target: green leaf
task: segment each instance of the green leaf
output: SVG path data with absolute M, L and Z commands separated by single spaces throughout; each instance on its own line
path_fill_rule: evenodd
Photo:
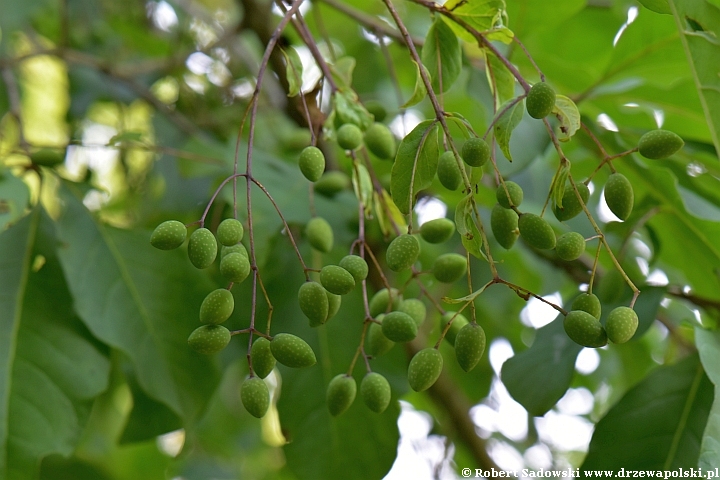
M 511 396 L 527 410 L 531 415 L 540 416 L 549 411 L 565 393 L 569 387 L 574 371 L 577 356 L 583 347 L 572 341 L 566 334 L 563 326 L 564 316 L 560 314 L 553 322 L 537 330 L 535 340 L 530 348 L 513 356 L 504 363 L 501 372 L 501 378 Z
M 482 250 L 482 236 L 474 220 L 472 209 L 470 212 L 466 212 L 464 219 L 467 232 L 461 235 L 461 241 L 465 249 L 471 254 L 477 258 L 487 260 L 487 258 Z
M 510 152 L 510 141 L 513 131 L 519 124 L 523 118 L 524 110 L 524 100 L 513 99 L 505 103 L 499 108 L 494 121 L 494 127 L 495 137 L 501 150 L 507 159 L 512 163 L 512 156 Z
M 36 479 L 41 458 L 56 453 L 67 456 L 74 450 L 90 411 L 91 400 L 106 388 L 109 374 L 109 362 L 77 317 L 55 253 L 56 244 L 50 221 L 38 208 L 0 236 L 0 342 L 0 445 L 0 478 L 11 480 Z
M 95 336 L 126 354 L 135 368 L 138 382 L 149 396 L 165 404 L 187 422 L 192 422 L 202 413 L 219 380 L 218 370 L 211 358 L 192 352 L 187 345 L 188 335 L 197 327 L 199 306 L 213 286 L 202 273 L 191 266 L 182 250 L 167 252 L 157 251 L 149 245 L 147 233 L 118 230 L 98 222 L 82 204 L 81 192 L 74 184 L 64 183 L 59 191 L 64 207 L 58 222 L 58 232 L 63 245 L 59 255 L 79 315 Z
M 570 172 L 570 161 L 561 165 L 555 173 L 551 182 L 551 199 L 554 206 L 562 207 L 562 199 L 566 189 L 566 182 Z
M 702 439 L 698 466 L 705 470 L 711 470 L 720 465 L 720 332 L 716 331 L 712 332 L 698 327 L 695 330 L 695 341 L 699 352 L 700 360 L 710 380 L 714 385 L 714 399 Z
M 472 210 L 472 203 L 471 201 L 473 198 L 472 194 L 470 194 L 460 200 L 456 206 L 454 218 L 457 231 L 459 235 L 463 236 L 469 233 L 467 224 L 466 219 L 471 214 Z
M 21 218 L 24 214 L 30 198 L 30 193 L 26 184 L 20 179 L 13 175 L 7 170 L 0 170 L 0 231 L 4 230 L 7 225 Z
M 658 470 L 675 470 L 679 468 L 697 468 L 700 449 L 700 443 L 713 399 L 713 387 L 705 373 L 697 356 L 693 355 L 674 365 L 658 367 L 642 381 L 626 393 L 623 397 L 597 424 L 589 446 L 588 454 L 581 468 L 585 471 L 601 469 L 618 471 L 621 467 L 627 470 L 647 469 Z
M 356 65 L 356 60 L 352 57 L 347 56 L 338 59 L 335 63 L 330 65 L 331 70 L 334 79 L 340 88 L 345 90 L 349 90 L 352 84 L 353 72 Z
M 359 101 L 357 96 L 353 90 L 338 90 L 333 97 L 334 101 L 334 110 L 341 124 L 347 123 L 351 123 L 359 126 L 362 130 L 366 130 L 373 122 L 373 117 Z
M 581 123 L 580 114 L 576 105 L 571 99 L 564 95 L 556 94 L 556 102 L 554 107 L 552 113 L 556 115 L 560 122 L 558 135 L 558 139 L 564 142 L 569 141 L 571 137 L 575 134 L 580 127 Z
M 287 49 L 280 49 L 284 57 L 286 66 L 286 76 L 288 83 L 288 97 L 293 97 L 301 93 L 303 68 L 302 62 L 296 49 L 292 47 L 288 47 Z
M 352 176 L 352 183 L 355 194 L 358 199 L 365 207 L 365 212 L 367 216 L 372 211 L 372 206 L 371 202 L 373 190 L 372 180 L 366 167 L 360 163 L 356 163 L 353 169 Z
M 462 115 L 456 112 L 446 112 L 446 120 L 449 123 L 455 124 L 462 133 L 464 138 L 467 139 L 471 138 L 474 135 L 471 135 L 470 131 L 472 127 L 469 121 Z
M 143 133 L 134 131 L 125 131 L 113 136 L 107 143 L 108 146 L 113 146 L 124 143 L 129 142 L 140 142 L 142 139 Z
M 422 63 L 429 70 L 433 90 L 437 92 L 447 92 L 462 71 L 462 53 L 458 38 L 441 16 L 437 16 L 429 30 L 422 51 Z
M 431 76 L 425 65 L 419 64 L 413 60 L 413 63 L 416 67 L 416 81 L 414 91 L 412 96 L 403 104 L 401 108 L 407 108 L 416 104 L 423 100 L 427 94 L 427 90 L 424 81 L 423 83 L 422 75 L 420 69 L 422 68 L 425 72 L 428 78 Z
M 454 16 L 460 19 L 479 32 L 483 33 L 489 31 L 501 28 L 503 24 L 507 23 L 505 17 L 505 2 L 502 0 L 450 0 L 444 4 L 444 7 L 452 12 Z M 475 38 L 462 27 L 454 22 L 451 25 L 454 31 L 465 40 L 471 42 L 476 42 Z
M 407 231 L 407 224 L 404 215 L 400 212 L 387 191 L 383 189 L 380 196 L 377 192 L 373 192 L 374 210 L 378 220 L 383 235 L 387 236 L 394 233 L 393 223 L 401 231 Z
M 493 91 L 498 104 L 503 104 L 515 97 L 515 78 L 502 61 L 490 50 L 486 49 L 485 52 L 487 65 L 486 72 L 488 83 Z
M 716 150 L 720 154 L 720 101 L 720 78 L 717 73 L 716 65 L 720 63 L 720 11 L 716 6 L 705 0 L 667 0 L 668 5 L 674 17 L 696 86 Z
M 662 14 L 673 14 L 668 4 L 668 0 L 638 0 L 641 5 L 650 10 L 657 13 Z
M 426 120 L 417 125 L 400 143 L 397 154 L 391 173 L 391 193 L 394 202 L 402 214 L 409 214 L 415 202 L 415 196 L 417 192 L 430 186 L 437 171 L 439 153 L 438 132 L 437 122 L 433 120 Z

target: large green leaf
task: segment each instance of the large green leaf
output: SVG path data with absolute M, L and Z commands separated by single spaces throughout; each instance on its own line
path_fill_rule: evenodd
M 219 380 L 218 371 L 211 358 L 192 352 L 187 345 L 187 337 L 198 325 L 198 311 L 203 298 L 212 288 L 206 277 L 192 267 L 181 250 L 170 252 L 158 251 L 150 246 L 147 233 L 124 231 L 109 227 L 98 221 L 82 204 L 80 188 L 72 184 L 63 183 L 60 192 L 64 207 L 57 224 L 62 246 L 59 255 L 79 316 L 96 336 L 126 354 L 134 366 L 140 386 L 153 398 L 164 403 L 187 422 L 193 422 L 202 411 Z
M 715 469 L 720 463 L 720 332 L 716 331 L 712 332 L 698 327 L 695 331 L 695 339 L 702 364 L 710 380 L 715 386 L 715 393 L 714 400 L 703 435 L 698 466 L 706 470 Z
M 510 142 L 513 131 L 521 122 L 525 111 L 523 100 L 513 99 L 502 105 L 497 111 L 495 120 L 494 129 L 495 137 L 501 150 L 507 159 L 512 163 L 512 156 L 510 150 Z
M 25 480 L 37 478 L 40 460 L 47 455 L 55 453 L 68 455 L 73 451 L 89 413 L 91 400 L 106 388 L 110 362 L 94 343 L 87 330 L 77 317 L 55 253 L 56 246 L 50 220 L 36 208 L 32 213 L 0 236 L 0 345 L 0 480 Z
M 554 321 L 538 330 L 533 345 L 528 349 L 515 355 L 504 363 L 501 372 L 501 378 L 511 396 L 527 409 L 529 413 L 536 416 L 543 415 L 552 408 L 568 389 L 573 375 L 577 356 L 583 347 L 570 340 L 564 330 L 563 324 L 564 316 L 559 315 Z
M 713 388 L 704 371 L 697 356 L 693 355 L 675 365 L 659 367 L 633 388 L 598 422 L 590 444 L 588 454 L 582 466 L 582 470 L 637 470 L 641 469 L 668 470 L 697 467 L 701 440 L 713 398 Z
M 438 126 L 436 121 L 426 120 L 417 125 L 400 143 L 391 174 L 391 193 L 395 204 L 402 213 L 409 214 L 415 202 L 414 197 L 417 192 L 430 186 L 437 171 L 439 153 L 438 134 Z
M 462 53 L 458 38 L 442 17 L 438 16 L 429 30 L 422 51 L 422 63 L 429 70 L 433 90 L 437 92 L 444 92 L 450 89 L 462 70 Z

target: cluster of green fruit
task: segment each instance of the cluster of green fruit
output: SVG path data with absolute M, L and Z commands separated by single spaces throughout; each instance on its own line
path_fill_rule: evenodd
M 638 327 L 638 317 L 635 311 L 628 307 L 618 307 L 612 310 L 608 316 L 604 326 L 600 323 L 601 311 L 601 303 L 596 295 L 589 293 L 583 293 L 575 299 L 571 307 L 571 311 L 564 318 L 564 328 L 570 339 L 582 346 L 596 348 L 604 346 L 610 341 L 617 344 L 624 343 L 632 338 Z

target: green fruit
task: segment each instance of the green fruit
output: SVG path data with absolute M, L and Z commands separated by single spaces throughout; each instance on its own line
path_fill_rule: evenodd
M 639 321 L 636 313 L 633 309 L 626 307 L 617 307 L 610 312 L 606 321 L 605 328 L 609 340 L 614 343 L 619 344 L 629 341 L 634 335 L 637 330 Z
M 595 318 L 600 319 L 601 313 L 601 305 L 600 301 L 596 295 L 586 293 L 582 293 L 572 302 L 571 310 L 580 310 L 588 313 L 595 317 Z
M 391 160 L 395 157 L 396 151 L 396 140 L 394 135 L 387 126 L 381 123 L 374 123 L 365 131 L 364 140 L 366 146 L 374 155 L 383 160 Z
M 349 408 L 353 402 L 356 396 L 357 387 L 354 378 L 345 374 L 339 374 L 332 379 L 328 386 L 326 394 L 326 400 L 329 411 L 332 416 L 338 416 Z
M 226 246 L 233 246 L 241 241 L 243 237 L 244 231 L 242 223 L 238 220 L 233 218 L 229 218 L 222 221 L 218 227 L 217 232 L 217 238 L 221 245 Z
M 467 318 L 461 314 L 456 314 L 456 312 L 449 311 L 442 316 L 440 326 L 442 333 L 452 318 L 452 323 L 449 328 L 444 337 L 454 347 L 457 335 L 461 330 L 464 327 L 469 324 Z
M 386 288 L 378 291 L 370 300 L 369 305 L 370 315 L 374 318 L 378 316 L 379 314 L 384 313 L 390 310 L 397 310 L 402 300 L 402 296 L 396 288 L 392 288 L 390 292 Z M 389 300 L 392 295 L 392 307 L 388 309 Z
M 579 310 L 575 310 L 568 313 L 564 320 L 564 328 L 569 338 L 578 344 L 587 347 L 598 348 L 607 344 L 607 335 L 605 330 L 598 319 L 589 313 Z
M 324 218 L 318 217 L 313 217 L 307 224 L 305 230 L 305 234 L 312 247 L 323 253 L 327 253 L 332 250 L 334 239 L 333 232 L 331 226 Z
M 389 405 L 391 398 L 391 388 L 389 383 L 383 375 L 375 372 L 370 372 L 366 374 L 361 383 L 360 390 L 363 401 L 368 408 L 374 412 L 381 413 L 386 410 Z
M 551 113 L 555 105 L 556 99 L 556 94 L 553 88 L 546 83 L 542 82 L 533 85 L 528 92 L 526 100 L 526 108 L 528 113 L 532 118 L 541 119 L 545 117 Z
M 321 178 L 325 168 L 325 157 L 321 150 L 313 146 L 308 146 L 302 150 L 299 159 L 299 168 L 306 179 L 312 182 L 316 182 Z
M 507 209 L 511 208 L 511 202 L 514 207 L 518 207 L 522 203 L 524 194 L 522 188 L 517 183 L 510 181 L 506 181 L 505 186 L 507 189 L 507 194 L 502 184 L 498 185 L 496 192 L 496 197 L 498 202 L 502 207 Z
M 274 336 L 270 345 L 272 354 L 279 363 L 288 367 L 299 368 L 313 366 L 316 362 L 316 357 L 311 347 L 302 339 L 294 335 L 286 333 L 281 333 Z
M 272 354 L 270 347 L 270 341 L 266 338 L 262 337 L 258 337 L 253 344 L 251 348 L 251 359 L 254 373 L 261 378 L 266 378 L 271 373 L 275 366 L 276 361 Z
M 622 220 L 626 220 L 632 211 L 634 200 L 634 194 L 632 186 L 627 178 L 623 175 L 619 173 L 614 173 L 609 176 L 605 186 L 604 192 L 605 200 L 609 208 L 616 216 Z
M 481 138 L 471 138 L 464 143 L 462 150 L 461 156 L 465 162 L 467 164 L 472 167 L 482 167 L 490 158 L 491 150 L 486 141 Z
M 503 248 L 508 249 L 512 248 L 518 236 L 518 215 L 514 210 L 506 209 L 496 203 L 491 213 L 491 229 L 496 240 Z
M 376 100 L 369 100 L 364 104 L 367 111 L 373 115 L 376 122 L 382 122 L 386 118 L 387 114 L 385 107 L 380 101 Z
M 243 244 L 239 243 L 231 246 L 222 246 L 220 251 L 220 255 L 221 261 L 227 255 L 231 253 L 239 253 L 249 259 L 249 255 L 246 248 Z
M 438 163 L 437 176 L 442 185 L 449 190 L 454 191 L 462 184 L 462 174 L 452 151 L 447 151 L 439 156 Z
M 220 273 L 229 280 L 235 283 L 240 283 L 246 279 L 250 274 L 251 268 L 249 260 L 247 256 L 240 253 L 231 253 L 224 256 L 221 255 L 220 268 Z
M 192 233 L 189 239 L 188 246 L 188 256 L 192 264 L 199 269 L 203 269 L 209 267 L 214 261 L 217 255 L 218 246 L 214 235 L 206 228 L 199 228 Z
M 385 337 L 391 341 L 398 343 L 403 343 L 413 340 L 417 335 L 418 328 L 414 319 L 409 315 L 405 313 L 396 311 L 386 314 L 382 322 L 382 332 Z
M 337 295 L 343 295 L 352 291 L 355 286 L 355 281 L 352 274 L 342 267 L 334 265 L 327 265 L 321 269 L 320 276 L 320 281 L 323 287 L 328 291 Z
M 334 294 L 326 290 L 326 293 L 328 301 L 328 313 L 327 317 L 325 321 L 326 322 L 336 315 L 340 308 L 341 304 L 342 296 Z
M 66 155 L 66 149 L 54 149 L 44 148 L 30 154 L 30 158 L 33 164 L 52 168 L 64 162 Z
M 402 301 L 397 309 L 397 311 L 408 314 L 415 322 L 418 329 L 424 322 L 426 316 L 427 310 L 425 304 L 421 300 L 417 299 L 408 299 L 403 301 Z
M 373 357 L 378 357 L 388 352 L 395 344 L 395 343 L 388 339 L 382 332 L 382 328 L 381 324 L 375 323 L 371 323 L 367 335 L 367 344 L 366 349 L 367 353 Z M 377 315 L 377 321 L 382 322 L 384 319 L 384 314 Z
M 560 221 L 566 221 L 573 218 L 583 211 L 582 205 L 578 200 L 572 185 L 568 184 L 565 189 L 562 199 L 562 207 L 555 205 L 553 208 L 554 216 Z M 586 204 L 590 194 L 588 186 L 583 183 L 577 183 L 576 186 L 584 204 Z
M 231 292 L 227 289 L 221 288 L 211 292 L 206 296 L 201 305 L 199 314 L 201 323 L 206 324 L 218 324 L 222 323 L 228 319 L 234 310 L 234 298 Z
M 486 338 L 484 330 L 477 324 L 469 323 L 462 328 L 458 333 L 454 344 L 456 356 L 458 363 L 464 371 L 469 372 L 477 365 L 485 349 L 486 343 Z
M 301 310 L 305 316 L 309 319 L 309 323 L 311 327 L 319 326 L 327 321 L 329 312 L 329 300 L 325 288 L 317 282 L 310 281 L 302 284 L 298 292 L 298 300 Z
M 449 253 L 438 256 L 436 259 L 433 266 L 433 274 L 438 281 L 445 283 L 453 283 L 462 277 L 467 272 L 467 262 L 465 256 L 455 253 Z
M 346 123 L 338 128 L 336 132 L 338 145 L 345 150 L 355 150 L 363 143 L 363 133 L 359 127 L 350 123 Z
M 560 258 L 566 261 L 572 261 L 578 259 L 585 251 L 586 245 L 584 237 L 580 234 L 576 232 L 568 232 L 557 237 L 556 252 Z
M 556 238 L 555 233 L 549 223 L 540 216 L 530 213 L 523 213 L 518 220 L 518 226 L 520 234 L 523 238 L 530 246 L 541 250 L 548 249 L 553 249 L 556 245 Z
M 246 410 L 252 415 L 257 418 L 262 418 L 266 413 L 269 407 L 270 401 L 270 397 L 268 387 L 262 379 L 257 377 L 250 377 L 245 379 L 241 385 L 240 394 L 242 403 Z
M 348 255 L 340 259 L 339 266 L 346 270 L 353 276 L 355 283 L 359 283 L 367 277 L 368 273 L 368 266 L 366 261 L 362 257 L 355 255 Z
M 170 250 L 180 247 L 184 242 L 187 236 L 187 228 L 181 222 L 174 220 L 168 220 L 158 225 L 152 233 L 150 241 L 151 245 L 162 250 Z
M 351 180 L 346 173 L 339 171 L 329 171 L 322 175 L 321 178 L 314 183 L 314 189 L 317 193 L 326 197 L 332 198 L 338 193 L 351 187 Z
M 393 271 L 398 272 L 409 268 L 414 264 L 418 257 L 420 252 L 420 246 L 418 241 L 413 235 L 407 234 L 402 234 L 394 239 L 387 248 L 386 255 L 386 261 L 389 268 Z
M 222 325 L 203 325 L 192 332 L 188 339 L 188 344 L 190 348 L 199 353 L 206 354 L 214 354 L 224 349 L 230 341 L 231 337 L 230 331 Z
M 684 145 L 682 138 L 673 132 L 661 129 L 657 129 L 646 133 L 639 138 L 638 146 L 638 150 L 641 155 L 649 159 L 664 159 L 678 152 Z
M 408 382 L 413 390 L 419 392 L 426 390 L 436 382 L 442 371 L 443 363 L 443 358 L 439 351 L 433 348 L 425 348 L 413 356 L 408 368 Z
M 420 228 L 420 234 L 423 239 L 429 243 L 434 244 L 442 243 L 450 239 L 455 231 L 455 225 L 453 221 L 445 218 L 433 219 L 422 224 Z

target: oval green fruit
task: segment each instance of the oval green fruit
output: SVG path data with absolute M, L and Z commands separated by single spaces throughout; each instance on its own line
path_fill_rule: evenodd
M 334 237 L 332 229 L 329 223 L 323 217 L 313 217 L 307 224 L 305 230 L 306 237 L 313 248 L 323 253 L 327 253 L 331 251 L 334 243 Z
M 309 367 L 316 363 L 316 357 L 311 347 L 302 339 L 294 335 L 286 333 L 281 333 L 274 336 L 270 344 L 272 354 L 278 362 L 288 367 L 297 368 Z
M 326 401 L 329 411 L 332 416 L 337 416 L 346 411 L 352 404 L 356 396 L 357 386 L 353 377 L 345 374 L 339 374 L 332 379 L 329 384 L 326 393 Z
M 381 324 L 372 322 L 368 330 L 366 352 L 373 357 L 378 357 L 383 355 L 389 351 L 396 343 L 387 338 L 382 332 L 382 328 Z M 378 315 L 376 320 L 381 323 L 384 319 L 384 314 Z
M 632 186 L 627 178 L 622 174 L 618 173 L 614 173 L 609 176 L 605 185 L 604 194 L 605 200 L 609 208 L 616 216 L 622 220 L 626 220 L 632 211 L 634 200 L 634 194 Z
M 572 302 L 571 310 L 580 310 L 586 312 L 590 314 L 599 320 L 601 316 L 601 303 L 598 297 L 594 294 L 582 293 Z
M 231 253 L 224 256 L 221 255 L 220 268 L 220 273 L 226 278 L 234 283 L 241 283 L 249 276 L 251 269 L 249 258 L 241 253 Z
M 218 246 L 214 235 L 206 228 L 200 228 L 191 233 L 188 243 L 188 256 L 191 262 L 196 268 L 201 269 L 209 267 L 214 261 L 217 255 Z
M 331 293 L 326 290 L 326 293 L 328 301 L 328 314 L 325 322 L 329 321 L 333 317 L 337 314 L 341 306 L 342 300 L 342 296 Z
M 512 248 L 518 236 L 518 214 L 513 210 L 504 208 L 500 205 L 496 204 L 491 213 L 491 229 L 496 240 L 503 248 L 508 249 Z
M 220 251 L 220 255 L 221 261 L 227 255 L 233 253 L 239 253 L 249 259 L 249 255 L 246 248 L 243 244 L 239 243 L 231 246 L 222 246 Z
M 222 323 L 228 319 L 234 310 L 234 298 L 231 292 L 227 289 L 221 288 L 211 292 L 206 296 L 201 305 L 199 314 L 201 323 L 208 324 L 218 324 Z
M 464 143 L 462 150 L 461 156 L 465 162 L 467 164 L 472 167 L 482 167 L 490 158 L 491 150 L 486 141 L 481 138 L 471 138 Z
M 553 88 L 544 82 L 540 82 L 533 85 L 528 92 L 526 100 L 526 108 L 528 113 L 532 118 L 541 119 L 545 117 L 551 113 L 555 105 L 556 99 L 556 94 Z
M 605 330 L 598 319 L 585 311 L 575 310 L 568 313 L 565 318 L 563 323 L 565 331 L 569 338 L 578 344 L 587 347 L 598 348 L 607 344 L 607 335 Z
M 498 185 L 496 192 L 496 198 L 498 202 L 503 208 L 510 209 L 511 205 L 517 207 L 522 203 L 524 195 L 522 188 L 517 183 L 510 181 L 505 181 L 505 186 L 507 189 L 507 193 L 502 184 Z
M 361 382 L 360 391 L 363 402 L 370 410 L 377 413 L 381 413 L 387 409 L 391 400 L 391 388 L 389 383 L 383 375 L 375 372 L 368 372 Z
M 158 225 L 152 233 L 150 241 L 151 245 L 162 250 L 170 250 L 180 247 L 184 242 L 187 236 L 187 228 L 181 222 L 174 220 L 168 220 Z
M 314 191 L 328 198 L 332 198 L 337 194 L 342 191 L 350 188 L 352 182 L 346 173 L 339 171 L 329 171 L 322 175 L 314 184 Z
M 530 246 L 541 250 L 554 248 L 556 245 L 556 238 L 555 233 L 549 223 L 540 216 L 530 213 L 523 213 L 518 220 L 518 226 L 521 236 Z
M 465 257 L 456 253 L 449 253 L 438 256 L 436 259 L 433 266 L 433 274 L 438 281 L 445 283 L 453 283 L 462 277 L 467 272 L 467 261 Z
M 366 261 L 362 257 L 355 255 L 348 255 L 340 259 L 339 266 L 346 270 L 353 276 L 355 283 L 359 283 L 367 277 L 368 273 L 368 266 Z
M 363 143 L 363 133 L 359 127 L 350 123 L 346 123 L 338 128 L 336 132 L 338 145 L 345 150 L 355 150 Z
M 322 268 L 320 274 L 320 282 L 325 289 L 330 292 L 337 295 L 344 295 L 352 291 L 355 286 L 355 281 L 351 273 L 342 267 L 335 265 L 327 265 Z
M 424 322 L 426 316 L 427 310 L 425 304 L 421 300 L 417 299 L 406 299 L 401 302 L 397 309 L 397 311 L 408 314 L 415 322 L 418 329 Z
M 462 183 L 462 174 L 452 151 L 447 151 L 440 155 L 438 162 L 437 175 L 440 182 L 446 189 L 453 191 L 457 190 Z
M 471 371 L 478 363 L 485 349 L 486 343 L 486 336 L 484 331 L 481 326 L 477 324 L 469 323 L 462 328 L 458 333 L 454 343 L 456 358 L 462 369 L 467 372 Z
M 442 371 L 443 363 L 443 358 L 439 351 L 434 348 L 425 348 L 413 356 L 408 368 L 408 381 L 411 387 L 415 391 L 420 392 L 429 388 L 436 382 Z
M 414 264 L 418 257 L 420 252 L 420 246 L 418 241 L 413 235 L 407 234 L 402 234 L 394 239 L 387 248 L 386 255 L 386 261 L 389 268 L 393 271 L 398 272 L 409 268 Z
M 634 335 L 637 330 L 639 321 L 636 313 L 633 309 L 626 307 L 617 307 L 610 312 L 605 324 L 605 329 L 609 340 L 614 343 L 619 344 L 629 341 Z
M 230 218 L 222 221 L 219 225 L 217 231 L 217 238 L 221 245 L 226 246 L 233 246 L 242 240 L 244 233 L 243 225 L 238 219 Z
M 556 204 L 553 208 L 553 212 L 556 218 L 560 221 L 566 221 L 573 218 L 583 211 L 582 205 L 578 199 L 572 186 L 573 185 L 567 184 L 562 199 L 562 207 Z M 577 190 L 582 199 L 583 203 L 587 204 L 590 194 L 588 186 L 583 183 L 576 183 Z
M 666 130 L 659 129 L 650 131 L 641 136 L 638 143 L 638 150 L 641 155 L 649 159 L 664 159 L 678 152 L 684 145 L 682 138 L 673 132 Z
M 309 323 L 311 327 L 316 327 L 326 322 L 329 316 L 329 299 L 325 288 L 317 282 L 310 281 L 304 283 L 300 288 L 298 292 L 298 300 L 301 310 L 305 316 L 309 319 Z
M 241 385 L 240 394 L 242 403 L 246 410 L 252 415 L 257 418 L 262 418 L 266 413 L 269 407 L 270 401 L 269 389 L 263 380 L 257 377 L 250 377 L 245 379 Z
M 369 305 L 370 315 L 374 318 L 383 313 L 393 310 L 397 310 L 402 300 L 402 296 L 397 289 L 392 288 L 389 292 L 387 288 L 384 288 L 375 293 L 375 295 L 370 300 Z M 388 309 L 390 301 L 390 297 L 392 297 L 392 305 L 390 309 Z
M 396 140 L 394 135 L 386 125 L 375 122 L 365 131 L 364 140 L 366 146 L 374 155 L 383 160 L 391 160 L 395 157 L 396 151 Z
M 440 326 L 441 332 L 445 329 L 448 323 L 452 320 L 450 327 L 446 333 L 444 339 L 454 346 L 458 334 L 462 328 L 469 324 L 469 322 L 465 316 L 456 312 L 448 311 L 441 318 Z
M 557 237 L 556 252 L 560 258 L 566 261 L 572 261 L 577 259 L 585 252 L 586 244 L 584 237 L 580 234 L 576 232 L 568 232 Z
M 423 223 L 420 228 L 420 234 L 423 239 L 429 243 L 434 244 L 443 243 L 451 238 L 455 231 L 455 223 L 447 218 L 437 218 Z
M 409 315 L 405 313 L 397 311 L 393 311 L 385 315 L 382 322 L 382 332 L 384 336 L 392 342 L 401 343 L 407 342 L 413 340 L 417 335 L 418 328 L 414 319 Z
M 258 337 L 254 342 L 251 348 L 251 359 L 254 373 L 261 378 L 266 378 L 271 373 L 275 366 L 276 360 L 273 356 L 270 347 L 270 341 L 264 337 Z
M 301 151 L 298 163 L 300 170 L 307 180 L 314 182 L 318 181 L 322 176 L 325 169 L 325 158 L 323 153 L 319 148 L 312 146 L 308 146 Z
M 224 349 L 230 341 L 231 337 L 230 331 L 222 325 L 203 325 L 192 332 L 188 339 L 188 344 L 190 348 L 199 353 L 206 354 L 214 354 Z
M 376 122 L 381 122 L 385 119 L 387 115 L 387 111 L 383 103 L 377 100 L 369 100 L 364 103 L 366 110 L 373 115 Z

